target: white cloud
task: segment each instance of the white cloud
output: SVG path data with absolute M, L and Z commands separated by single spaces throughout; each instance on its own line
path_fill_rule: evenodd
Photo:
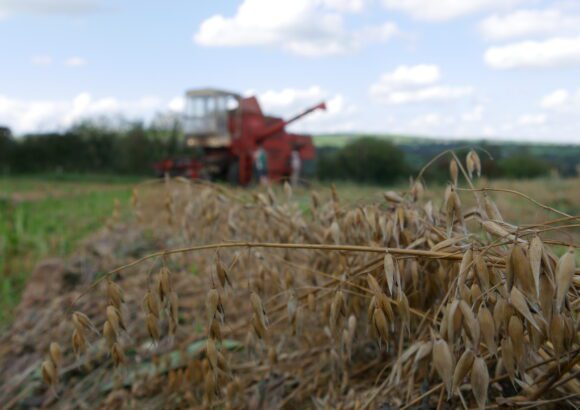
M 474 107 L 473 110 L 466 112 L 462 114 L 461 119 L 466 122 L 479 122 L 482 120 L 483 116 L 485 110 L 483 104 L 482 106 L 481 104 Z
M 155 112 L 166 110 L 171 105 L 157 97 L 147 96 L 132 100 L 123 100 L 113 97 L 95 98 L 84 91 L 71 100 L 19 100 L 0 95 L 0 123 L 9 126 L 17 134 L 29 132 L 59 130 L 67 127 L 82 119 L 104 116 L 110 117 L 119 116 L 134 119 L 147 119 L 152 117 Z
M 327 96 L 320 86 L 312 86 L 305 89 L 286 88 L 281 90 L 269 90 L 259 93 L 258 96 L 259 102 L 268 110 L 279 113 L 284 111 L 288 112 L 288 110 L 298 110 L 302 105 L 321 101 Z M 251 91 L 246 94 L 252 94 L 255 93 Z
M 30 61 L 33 65 L 37 65 L 44 66 L 51 65 L 53 61 L 52 57 L 47 55 L 36 55 L 38 56 L 33 56 L 30 60 Z
M 495 69 L 510 69 L 522 67 L 555 67 L 580 64 L 580 37 L 556 37 L 541 41 L 526 41 L 500 46 L 488 48 L 484 55 L 485 62 L 491 67 Z
M 542 125 L 546 123 L 548 117 L 544 114 L 524 114 L 519 116 L 517 121 L 519 125 L 528 126 Z
M 413 19 L 432 21 L 442 21 L 487 10 L 507 9 L 516 4 L 522 2 L 522 0 L 382 0 L 383 5 L 387 8 L 400 11 L 410 15 Z
M 323 2 L 328 8 L 334 9 L 338 11 L 359 12 L 364 8 L 365 4 L 365 0 L 323 0 Z
M 79 67 L 87 65 L 87 61 L 85 59 L 78 57 L 70 57 L 72 58 L 68 58 L 65 62 L 65 65 L 72 67 Z
M 558 89 L 543 97 L 540 104 L 542 108 L 551 109 L 560 107 L 570 100 L 570 94 L 567 90 L 563 89 Z
M 399 104 L 416 103 L 434 101 L 446 101 L 461 98 L 471 94 L 473 90 L 471 87 L 460 87 L 434 86 L 414 90 L 392 91 L 382 95 L 378 95 L 378 99 L 383 102 L 390 104 Z
M 168 105 L 168 107 L 171 111 L 176 112 L 178 113 L 183 111 L 185 107 L 185 98 L 181 96 L 179 96 L 172 99 L 171 99 Z
M 379 94 L 386 93 L 396 88 L 410 86 L 435 84 L 440 78 L 440 70 L 438 66 L 430 64 L 419 64 L 421 65 L 410 66 L 402 65 L 398 67 L 392 72 L 383 74 L 380 78 L 378 83 L 372 85 L 371 90 L 371 94 Z
M 390 23 L 350 30 L 345 27 L 344 19 L 341 13 L 361 10 L 363 1 L 345 0 L 296 0 L 283 2 L 267 0 L 245 0 L 232 18 L 217 14 L 203 21 L 193 39 L 198 45 L 209 47 L 265 46 L 282 48 L 295 54 L 306 56 L 320 56 L 341 54 L 355 50 L 368 43 L 386 41 L 398 32 L 395 23 Z
M 418 132 L 421 130 L 430 130 L 434 127 L 438 127 L 444 124 L 448 125 L 454 122 L 454 118 L 450 116 L 446 117 L 438 113 L 427 113 L 429 114 L 422 115 L 411 120 L 410 124 L 412 129 Z
M 370 95 L 377 101 L 389 104 L 401 104 L 416 103 L 432 101 L 443 101 L 461 98 L 472 93 L 473 89 L 470 87 L 454 87 L 437 84 L 441 77 L 439 66 L 428 64 L 422 64 L 414 66 L 407 66 L 403 65 L 398 67 L 393 71 L 382 75 L 378 81 L 370 86 Z
M 540 107 L 550 111 L 555 123 L 566 123 L 570 122 L 578 124 L 578 118 L 580 115 L 580 88 L 574 90 L 561 88 L 553 91 L 544 96 L 539 103 Z M 580 129 L 578 132 L 578 137 L 580 140 Z
M 0 3 L 0 16 L 8 16 L 14 14 L 39 14 L 80 15 L 89 14 L 103 9 L 102 1 L 98 0 L 2 0 Z
M 288 88 L 280 90 L 268 90 L 263 92 L 247 91 L 245 95 L 256 95 L 263 111 L 268 114 L 273 114 L 286 119 L 325 100 L 327 107 L 326 111 L 316 111 L 290 125 L 289 130 L 297 132 L 329 132 L 353 130 L 354 124 L 352 116 L 356 111 L 356 107 L 347 101 L 342 94 L 332 94 L 324 90 L 319 86 L 313 86 L 303 89 Z
M 157 114 L 161 113 L 177 115 L 182 112 L 185 104 L 184 98 L 180 96 L 166 100 L 151 95 L 136 99 L 125 100 L 114 97 L 94 98 L 90 93 L 84 92 L 69 100 L 25 100 L 15 99 L 0 95 L 0 124 L 9 126 L 16 134 L 31 132 L 62 130 L 83 119 L 106 117 L 114 119 L 120 117 L 129 119 L 150 120 Z M 324 132 L 353 130 L 355 125 L 352 114 L 356 112 L 355 106 L 351 104 L 340 94 L 331 94 L 317 85 L 304 89 L 268 90 L 258 94 L 248 90 L 247 95 L 256 94 L 265 113 L 276 115 L 286 119 L 325 100 L 328 110 L 314 112 L 293 124 L 289 129 L 296 132 Z
M 576 15 L 565 13 L 561 10 L 557 9 L 545 9 L 543 10 L 518 10 L 512 13 L 505 15 L 492 15 L 481 22 L 480 29 L 485 38 L 496 40 L 500 40 L 520 37 L 528 37 L 534 35 L 550 35 L 566 33 L 580 33 L 580 15 Z

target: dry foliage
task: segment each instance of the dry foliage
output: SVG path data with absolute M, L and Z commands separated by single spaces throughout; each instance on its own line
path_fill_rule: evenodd
M 452 184 L 439 204 L 422 201 L 425 189 L 420 177 L 413 181 L 409 193 L 385 192 L 385 202 L 351 208 L 341 203 L 335 188 L 327 201 L 315 191 L 307 211 L 298 205 L 289 186 L 276 194 L 271 190 L 248 193 L 181 180 L 165 182 L 162 197 L 143 186 L 133 194 L 134 222 L 141 235 L 149 233 L 161 251 L 138 258 L 130 258 L 71 299 L 66 310 L 71 320 L 60 327 L 69 334 L 52 334 L 64 348 L 51 344 L 41 374 L 51 390 L 34 385 L 47 406 L 61 407 L 204 408 L 322 408 L 326 409 L 439 408 L 529 407 L 536 405 L 557 408 L 578 406 L 580 396 L 578 302 L 579 277 L 573 253 L 578 244 L 541 239 L 545 231 L 569 229 L 578 217 L 563 216 L 536 226 L 515 226 L 503 221 L 500 211 L 487 192 L 461 190 L 457 184 L 483 172 L 476 151 L 469 151 L 465 168 L 452 153 L 450 167 Z M 460 196 L 474 195 L 478 206 L 463 210 Z M 553 249 L 566 244 L 570 249 L 558 258 Z M 122 243 L 125 227 L 113 228 Z M 62 312 L 63 304 L 51 309 Z

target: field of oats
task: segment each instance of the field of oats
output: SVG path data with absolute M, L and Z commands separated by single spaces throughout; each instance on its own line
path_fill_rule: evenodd
M 2 284 L 15 280 L 9 275 L 20 275 L 21 291 L 10 288 L 11 301 L 1 300 L 9 314 L 3 321 L 0 339 L 0 407 L 4 408 L 285 409 L 577 408 L 580 404 L 580 330 L 577 318 L 579 308 L 580 179 L 487 182 L 475 152 L 461 159 L 450 153 L 439 160 L 449 162 L 450 186 L 430 186 L 428 169 L 405 187 L 313 186 L 309 189 L 275 186 L 268 189 L 237 189 L 182 180 L 149 181 L 130 188 L 124 183 L 99 185 L 68 197 L 52 194 L 62 189 L 58 184 L 47 189 L 48 195 L 64 201 L 61 214 L 57 205 L 48 205 L 34 223 L 22 224 L 18 238 L 30 236 L 31 226 L 42 226 L 38 247 L 21 246 L 15 254 L 3 238 L 3 265 L 24 267 L 3 269 Z M 47 198 L 12 182 L 4 200 L 12 210 Z M 3 225 L 5 239 L 15 227 Z

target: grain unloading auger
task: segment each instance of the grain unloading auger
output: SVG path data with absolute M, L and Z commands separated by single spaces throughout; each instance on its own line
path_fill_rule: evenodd
M 313 174 L 316 152 L 311 136 L 291 133 L 287 132 L 285 126 L 319 109 L 327 109 L 324 101 L 287 120 L 276 117 L 265 115 L 262 111 L 256 97 L 243 97 L 238 94 L 218 89 L 200 89 L 187 91 L 183 124 L 186 146 L 198 150 L 199 156 L 195 158 L 168 159 L 155 165 L 159 174 L 181 175 L 193 178 L 220 179 L 243 185 L 250 184 L 254 172 L 253 154 L 260 143 L 268 155 L 268 176 L 270 180 L 277 181 L 287 178 L 291 174 L 290 159 L 293 150 L 298 150 L 302 164 L 302 174 L 307 176 Z

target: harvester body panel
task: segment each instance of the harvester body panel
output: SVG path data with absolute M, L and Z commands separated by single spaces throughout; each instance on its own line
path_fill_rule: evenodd
M 264 115 L 256 97 L 242 97 L 238 94 L 216 89 L 201 89 L 187 92 L 183 126 L 186 146 L 201 152 L 201 156 L 182 159 L 180 161 L 169 159 L 156 164 L 157 172 L 161 174 L 183 175 L 192 178 L 225 179 L 230 182 L 245 185 L 251 183 L 254 173 L 253 154 L 261 143 L 267 155 L 268 176 L 273 182 L 288 178 L 291 172 L 290 163 L 291 154 L 294 149 L 298 150 L 305 171 L 311 170 L 316 153 L 311 136 L 287 133 L 285 126 L 318 109 L 325 109 L 324 103 L 319 104 L 286 121 L 280 118 Z

